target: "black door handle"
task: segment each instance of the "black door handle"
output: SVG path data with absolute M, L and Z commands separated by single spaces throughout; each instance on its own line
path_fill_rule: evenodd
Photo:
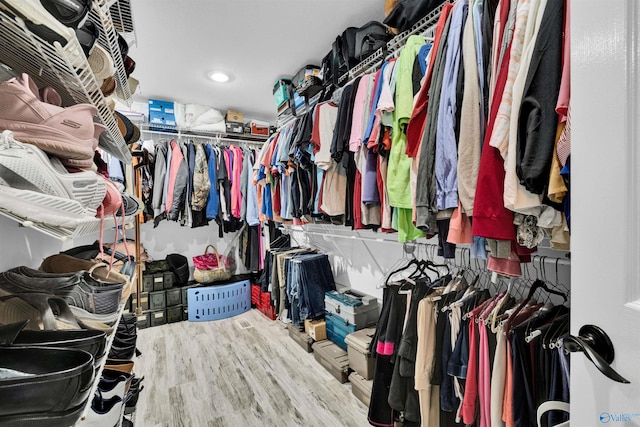
M 630 382 L 615 371 L 610 365 L 615 356 L 614 348 L 613 344 L 607 334 L 600 328 L 594 325 L 584 325 L 579 331 L 579 337 L 567 334 L 562 337 L 563 348 L 568 352 L 583 352 L 590 361 L 607 377 L 617 382 L 629 384 Z

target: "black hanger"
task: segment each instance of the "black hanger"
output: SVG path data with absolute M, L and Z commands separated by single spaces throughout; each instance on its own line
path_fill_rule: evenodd
M 526 300 L 527 301 L 531 300 L 536 290 L 543 289 L 549 293 L 557 295 L 562 296 L 565 303 L 569 300 L 566 294 L 560 291 L 553 289 L 549 288 L 544 281 L 540 279 L 536 279 L 536 280 L 532 285 Z

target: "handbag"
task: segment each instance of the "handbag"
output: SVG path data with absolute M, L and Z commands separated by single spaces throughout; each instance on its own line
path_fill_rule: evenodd
M 233 259 L 228 257 L 220 256 L 215 246 L 211 244 L 206 247 L 203 255 L 199 255 L 192 257 L 195 268 L 193 276 L 196 281 L 200 283 L 209 283 L 229 279 L 232 275 L 231 269 L 234 263 Z M 208 253 L 210 247 L 213 251 L 213 253 Z
M 397 3 L 383 22 L 387 26 L 400 30 L 401 32 L 409 29 L 421 19 L 426 16 L 440 5 L 444 3 L 447 0 L 398 0 Z

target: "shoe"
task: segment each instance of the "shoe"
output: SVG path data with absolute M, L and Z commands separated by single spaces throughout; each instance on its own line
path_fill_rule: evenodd
M 131 381 L 133 376 L 132 374 L 127 374 L 117 371 L 113 371 L 109 369 L 104 369 L 98 384 L 96 395 L 105 400 L 117 396 L 124 401 L 130 388 Z
M 52 274 L 31 270 L 39 273 L 30 277 L 13 271 L 0 273 L 0 288 L 13 294 L 32 293 L 46 293 L 63 298 L 69 305 L 78 307 L 89 312 L 97 314 L 111 314 L 117 312 L 124 284 L 111 284 L 103 286 L 97 286 L 87 283 L 82 273 L 62 274 Z
M 143 207 L 142 202 L 136 197 L 126 193 L 121 193 L 124 209 L 124 215 L 129 216 L 136 215 L 143 211 Z M 116 216 L 121 216 L 123 212 L 119 211 L 116 214 Z
M 93 118 L 97 112 L 97 108 L 89 104 L 78 104 L 65 108 L 60 107 L 40 101 L 38 95 L 32 91 L 27 82 L 22 82 L 17 79 L 11 79 L 0 84 L 0 130 L 12 130 L 16 139 L 22 142 L 33 144 L 49 154 L 56 156 L 62 159 L 85 160 L 87 167 L 91 166 L 98 137 L 105 129 L 104 125 L 94 124 Z
M 95 396 L 92 402 L 91 409 L 88 413 L 82 424 L 83 426 L 96 427 L 117 426 L 121 419 L 124 402 L 120 396 L 114 396 L 109 399 L 103 399 L 98 396 Z
M 134 363 L 133 361 L 129 360 L 120 359 L 116 359 L 109 357 L 106 362 L 104 369 L 108 369 L 112 371 L 117 371 L 123 373 L 127 375 L 131 375 L 133 371 Z
M 100 360 L 105 354 L 106 339 L 106 335 L 103 331 L 89 330 L 27 330 L 25 328 L 29 321 L 25 321 L 4 326 L 0 326 L 0 346 L 23 347 L 34 347 L 69 348 L 86 351 L 91 354 L 96 362 Z
M 61 160 L 55 157 L 50 158 L 37 146 L 18 141 L 14 133 L 10 131 L 4 131 L 0 136 L 0 162 L 3 167 L 0 175 L 10 186 L 20 189 L 20 185 L 10 185 L 12 181 L 18 184 L 24 180 L 31 185 L 23 184 L 23 188 L 77 201 L 89 209 L 95 210 L 101 203 L 106 191 L 102 180 L 94 171 L 80 171 L 71 173 L 63 165 Z
M 73 29 L 63 24 L 46 9 L 40 1 L 35 0 L 31 1 L 17 0 L 0 0 L 0 8 L 15 16 L 20 17 L 25 23 L 28 29 L 37 36 L 50 43 L 59 42 L 63 47 L 75 37 Z
M 102 81 L 114 75 L 116 71 L 114 63 L 109 53 L 99 45 L 96 45 L 92 53 L 88 58 L 89 65 L 94 73 L 95 77 L 98 82 Z
M 3 397 L 0 401 L 0 426 L 27 426 L 66 427 L 75 424 L 81 416 L 90 393 L 94 377 L 94 361 L 92 355 L 82 350 L 69 349 L 34 347 L 21 348 L 5 347 L 0 349 L 0 364 L 3 374 L 0 378 L 0 389 Z
M 61 274 L 86 271 L 93 279 L 109 283 L 129 283 L 128 277 L 115 271 L 108 271 L 108 265 L 103 263 L 85 260 L 61 253 L 46 257 L 38 269 L 44 272 Z
M 113 76 L 109 76 L 103 80 L 100 89 L 104 97 L 109 99 L 105 99 L 110 111 L 114 111 L 115 107 L 115 100 L 110 97 L 116 90 L 117 86 L 115 78 Z
M 46 293 L 32 293 L 13 294 L 5 289 L 0 288 L 0 322 L 4 324 L 10 324 L 28 321 L 28 328 L 36 330 L 62 330 L 73 329 L 77 330 L 81 328 L 67 304 L 62 298 Z
M 87 20 L 84 25 L 76 29 L 76 36 L 81 46 L 85 56 L 89 59 L 95 47 L 97 47 L 96 42 L 99 37 L 100 33 L 98 29 L 95 24 L 91 21 Z
M 40 0 L 40 2 L 49 13 L 65 26 L 73 28 L 78 28 L 84 25 L 92 6 L 92 0 Z
M 39 90 L 39 94 L 42 101 L 52 105 L 59 106 L 59 108 L 62 104 L 62 100 L 61 97 L 57 91 L 53 88 L 48 86 Z
M 124 65 L 126 76 L 129 77 L 135 70 L 136 64 L 134 60 L 129 56 L 126 56 L 124 60 Z

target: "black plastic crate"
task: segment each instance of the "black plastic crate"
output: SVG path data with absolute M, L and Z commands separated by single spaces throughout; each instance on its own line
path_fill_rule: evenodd
M 149 293 L 147 292 L 141 292 L 140 295 L 140 306 L 143 311 L 145 311 L 149 310 Z M 132 301 L 132 310 L 134 313 L 137 307 L 138 296 L 135 293 L 131 295 Z
M 143 312 L 143 313 L 137 316 L 137 328 L 140 329 L 144 329 L 149 327 L 150 325 L 150 319 L 149 312 Z
M 171 307 L 166 309 L 167 315 L 167 321 L 168 323 L 172 323 L 179 322 L 183 320 L 183 306 L 181 305 L 176 305 L 178 306 Z
M 159 310 L 149 310 L 148 314 L 150 318 L 150 326 L 152 327 L 166 324 L 167 322 L 167 316 L 166 309 L 163 309 Z
M 170 289 L 165 291 L 166 297 L 166 305 L 167 307 L 171 307 L 182 304 L 182 292 L 181 288 L 176 288 L 174 289 Z
M 162 291 L 153 292 L 149 293 L 149 309 L 152 310 L 162 309 L 166 308 L 166 295 L 164 290 Z

